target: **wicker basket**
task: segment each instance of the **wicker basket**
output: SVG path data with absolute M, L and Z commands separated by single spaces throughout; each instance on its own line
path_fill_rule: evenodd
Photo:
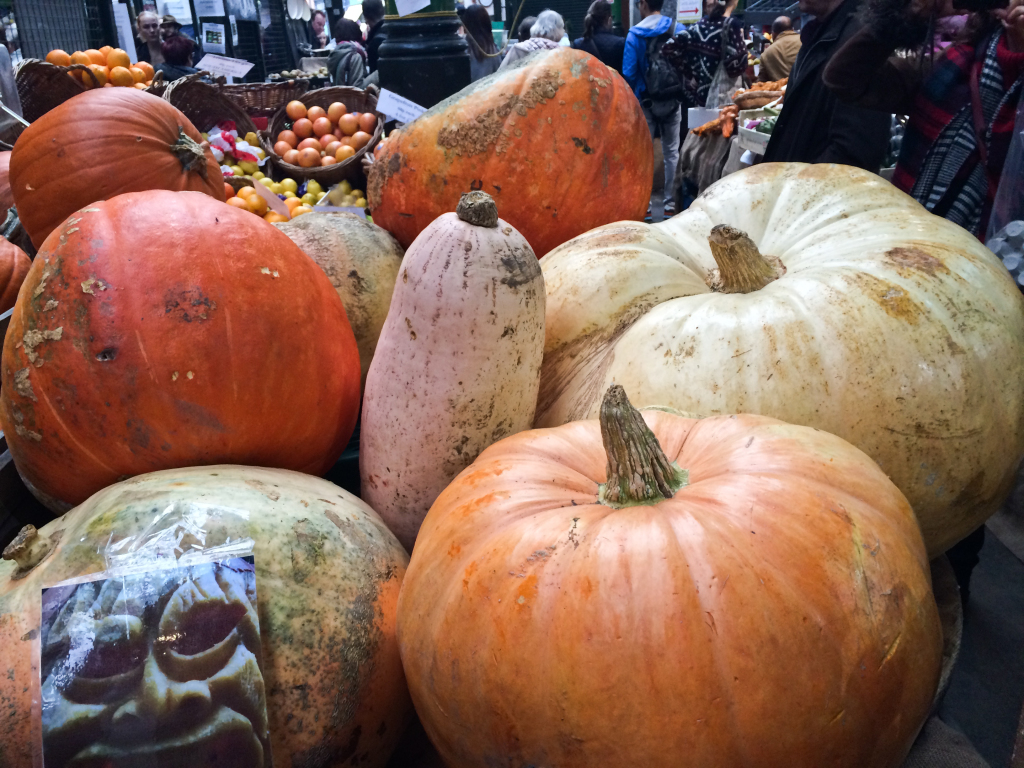
M 365 91 L 347 86 L 335 86 L 307 92 L 300 100 L 308 107 L 319 106 L 326 110 L 334 102 L 343 102 L 349 111 L 372 112 L 377 115 L 377 124 L 370 141 L 350 158 L 330 166 L 307 168 L 287 163 L 273 151 L 273 144 L 288 118 L 282 106 L 270 121 L 267 131 L 260 134 L 261 143 L 271 161 L 285 176 L 296 179 L 314 179 L 323 186 L 332 185 L 346 179 L 358 179 L 362 176 L 361 159 L 367 152 L 371 152 L 380 139 L 383 132 L 383 116 L 376 110 L 378 90 L 372 86 Z
M 278 83 L 262 83 L 227 85 L 221 87 L 221 92 L 244 110 L 251 117 L 271 117 L 282 107 L 292 100 L 299 99 L 308 91 L 309 83 L 304 80 L 290 80 Z
M 257 129 L 249 116 L 233 101 L 221 93 L 219 86 L 203 82 L 200 78 L 209 74 L 201 72 L 170 82 L 163 91 L 162 98 L 183 112 L 200 132 L 207 132 L 225 119 L 234 121 L 239 135 L 243 137 L 250 132 L 255 133 Z
M 85 92 L 86 88 L 78 81 L 68 74 L 73 71 L 87 72 L 87 76 L 95 80 L 95 76 L 83 65 L 78 64 L 67 67 L 62 67 L 37 59 L 26 59 L 19 64 L 16 70 L 15 77 L 19 98 L 21 102 L 23 117 L 30 123 L 36 120 L 44 114 L 78 94 Z

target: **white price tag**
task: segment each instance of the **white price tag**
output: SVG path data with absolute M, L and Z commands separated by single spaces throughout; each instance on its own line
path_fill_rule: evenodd
M 389 118 L 405 123 L 412 122 L 425 112 L 425 108 L 397 94 L 386 89 L 381 89 L 377 105 L 377 111 L 381 112 Z
M 409 15 L 430 5 L 430 0 L 396 0 L 396 6 L 397 12 L 399 17 Z
M 208 71 L 215 75 L 221 75 L 242 78 L 255 64 L 244 60 L 208 53 L 195 66 L 200 70 Z M 214 26 L 204 22 L 204 34 L 209 26 Z M 209 49 L 208 45 L 204 46 Z

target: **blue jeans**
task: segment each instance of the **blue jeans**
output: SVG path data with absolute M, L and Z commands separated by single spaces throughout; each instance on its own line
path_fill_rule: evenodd
M 653 139 L 656 128 L 660 128 L 663 153 L 665 178 L 664 185 L 664 200 L 672 200 L 675 181 L 675 174 L 679 159 L 681 118 L 681 109 L 678 105 L 667 117 L 656 117 L 649 107 L 644 107 L 643 111 Z

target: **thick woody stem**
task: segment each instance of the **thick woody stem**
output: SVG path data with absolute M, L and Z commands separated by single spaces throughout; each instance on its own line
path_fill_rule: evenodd
M 671 463 L 640 413 L 630 403 L 621 385 L 612 385 L 607 392 L 601 405 L 600 422 L 603 441 L 608 460 L 607 481 L 600 489 L 600 502 L 615 508 L 654 504 L 671 497 L 688 482 L 688 472 Z
M 174 144 L 170 145 L 170 149 L 181 164 L 183 172 L 197 172 L 203 180 L 207 180 L 207 159 L 204 146 L 194 140 L 186 134 L 183 128 L 179 126 L 179 135 Z
M 49 551 L 52 545 L 50 539 L 39 536 L 37 529 L 32 525 L 25 525 L 12 542 L 3 550 L 2 557 L 6 560 L 14 560 L 17 564 L 20 571 L 26 571 L 34 567 Z
M 495 228 L 498 223 L 498 213 L 495 202 L 489 194 L 481 191 L 472 191 L 462 195 L 456 211 L 457 215 L 461 220 L 476 226 Z
M 785 274 L 786 268 L 778 258 L 761 254 L 752 240 L 742 231 L 726 225 L 718 225 L 712 229 L 708 239 L 713 256 L 719 268 L 709 275 L 708 285 L 712 290 L 725 293 L 749 293 L 759 290 Z

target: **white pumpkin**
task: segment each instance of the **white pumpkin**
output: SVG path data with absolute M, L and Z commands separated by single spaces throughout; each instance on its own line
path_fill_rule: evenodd
M 541 260 L 547 294 L 545 354 L 536 426 L 550 426 L 597 416 L 602 395 L 611 383 L 622 384 L 636 406 L 662 405 L 705 415 L 748 411 L 832 432 L 862 449 L 881 466 L 914 505 L 931 556 L 943 551 L 983 522 L 1004 500 L 1024 451 L 1024 302 L 999 260 L 965 230 L 935 216 L 876 175 L 841 165 L 765 164 L 731 175 L 714 185 L 686 211 L 659 226 L 625 221 L 593 230 L 559 247 Z M 716 230 L 718 264 L 708 238 L 719 224 L 748 234 L 750 241 L 727 229 Z

